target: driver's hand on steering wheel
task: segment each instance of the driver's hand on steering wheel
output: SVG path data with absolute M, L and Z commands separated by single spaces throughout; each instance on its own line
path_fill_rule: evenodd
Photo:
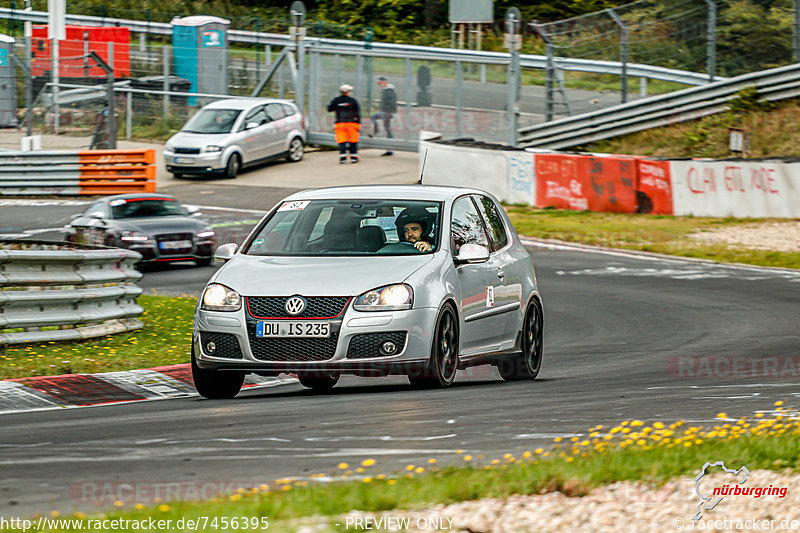
M 431 251 L 432 247 L 431 246 L 428 242 L 424 241 L 417 241 L 417 242 L 413 244 L 420 252 L 427 252 Z

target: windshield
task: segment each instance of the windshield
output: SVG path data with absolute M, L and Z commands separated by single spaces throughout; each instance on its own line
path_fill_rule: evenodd
M 112 213 L 112 218 L 117 219 L 144 217 L 185 215 L 186 213 L 182 206 L 177 200 L 158 198 L 134 198 L 130 199 L 120 199 L 110 202 Z
M 203 109 L 189 120 L 181 131 L 189 133 L 212 134 L 216 134 L 229 133 L 242 110 L 218 109 Z
M 314 200 L 308 201 L 284 202 L 261 228 L 244 252 L 251 255 L 410 255 L 435 252 L 439 247 L 441 203 L 435 202 L 399 200 Z

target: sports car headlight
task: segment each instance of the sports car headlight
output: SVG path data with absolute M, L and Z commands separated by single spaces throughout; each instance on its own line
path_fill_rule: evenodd
M 202 299 L 201 309 L 215 311 L 238 311 L 242 306 L 241 296 L 235 291 L 218 283 L 212 283 L 206 287 Z
M 408 284 L 394 284 L 371 290 L 359 296 L 354 303 L 353 308 L 359 311 L 380 311 L 403 310 L 411 309 L 413 302 L 413 290 Z
M 131 242 L 144 243 L 150 240 L 150 236 L 134 231 L 120 231 L 120 240 L 124 242 Z

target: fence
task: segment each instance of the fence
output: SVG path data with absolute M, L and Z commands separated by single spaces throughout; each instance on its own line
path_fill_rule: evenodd
M 692 88 L 621 105 L 607 109 L 561 119 L 530 127 L 520 129 L 519 141 L 522 146 L 553 149 L 562 149 L 647 129 L 695 119 L 725 110 L 728 104 L 740 90 L 750 87 L 756 87 L 760 98 L 772 101 L 800 96 L 800 63 L 740 76 L 701 87 Z
M 155 150 L 145 150 L 104 150 L 41 152 L 0 152 L 0 195 L 83 195 L 116 194 L 131 192 L 156 192 Z
M 135 301 L 143 290 L 134 284 L 142 275 L 133 267 L 141 258 L 140 254 L 127 250 L 41 242 L 0 240 L 0 345 L 86 339 L 140 329 L 144 326 L 136 317 L 144 311 Z

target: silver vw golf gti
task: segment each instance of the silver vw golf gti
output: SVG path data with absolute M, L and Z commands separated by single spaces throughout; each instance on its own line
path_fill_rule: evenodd
M 246 373 L 273 376 L 284 372 L 297 375 L 301 384 L 319 392 L 330 391 L 343 373 L 364 376 L 407 375 L 413 386 L 445 387 L 453 383 L 457 370 L 478 364 L 495 364 L 504 380 L 535 379 L 542 361 L 543 308 L 530 255 L 525 250 L 504 211 L 495 198 L 481 190 L 418 185 L 340 187 L 298 192 L 276 205 L 253 230 L 239 250 L 235 244 L 224 244 L 214 256 L 225 263 L 209 281 L 197 305 L 193 329 L 192 364 L 194 383 L 199 393 L 206 398 L 232 398 L 240 391 Z

